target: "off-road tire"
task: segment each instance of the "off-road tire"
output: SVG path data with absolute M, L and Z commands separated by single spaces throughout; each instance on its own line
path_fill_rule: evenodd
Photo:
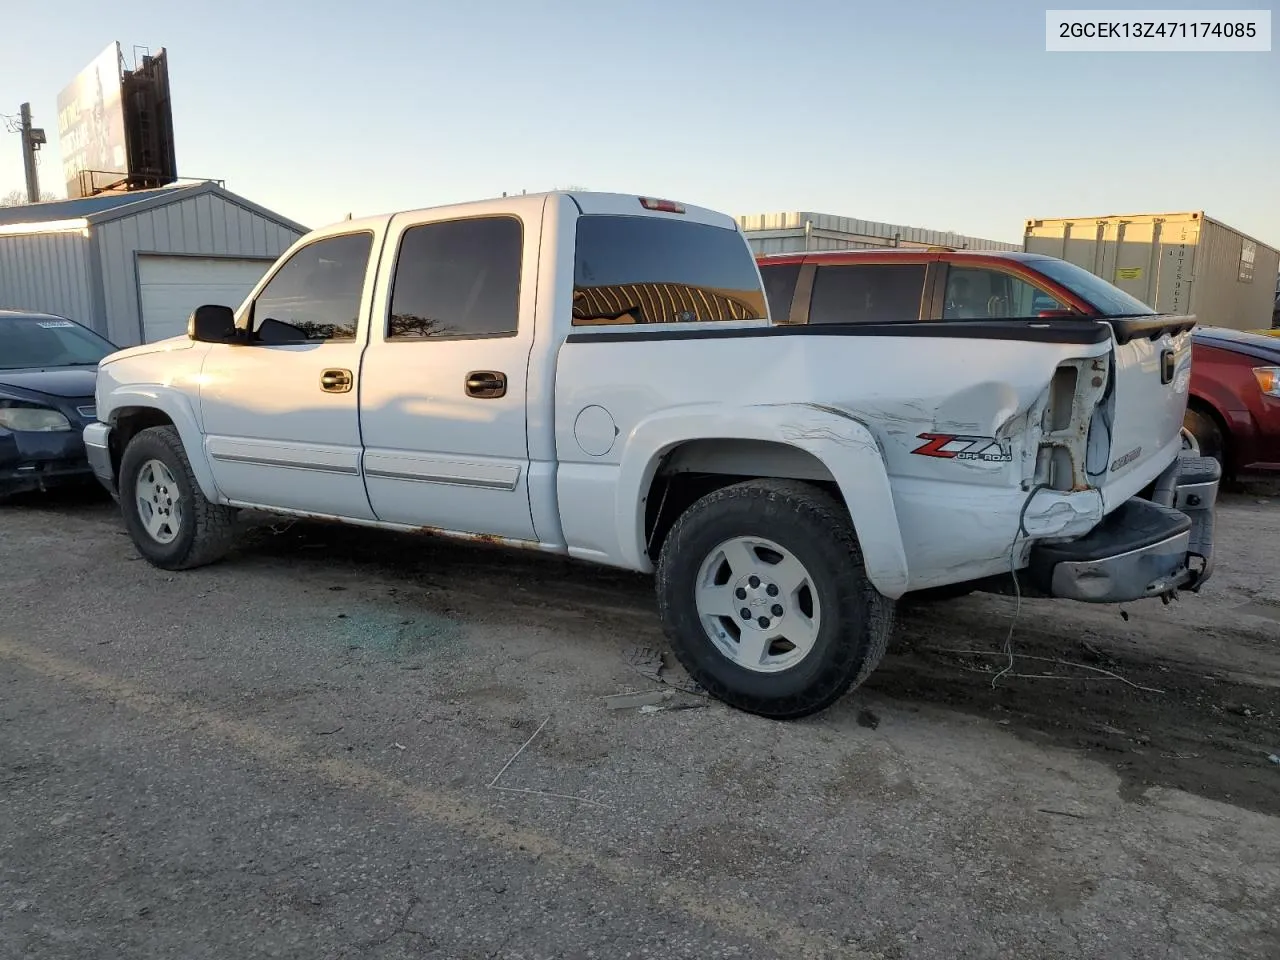
M 230 550 L 235 540 L 235 510 L 209 501 L 201 491 L 176 428 L 167 425 L 148 428 L 139 432 L 129 442 L 122 457 L 117 485 L 122 515 L 127 529 L 139 553 L 154 566 L 168 570 L 186 570 L 216 562 Z M 183 507 L 182 518 L 177 537 L 170 543 L 162 545 L 150 536 L 139 514 L 135 494 L 138 473 L 149 460 L 159 460 L 167 467 L 178 485 Z
M 656 587 L 663 629 L 680 663 L 710 694 L 737 709 L 775 719 L 795 719 L 821 711 L 865 680 L 882 659 L 894 629 L 895 603 L 878 592 L 867 578 L 861 550 L 848 512 L 839 502 L 816 486 L 800 481 L 766 479 L 741 482 L 718 490 L 694 502 L 676 522 L 664 542 L 657 562 Z M 823 611 L 815 645 L 804 659 L 788 669 L 772 673 L 755 672 L 732 662 L 714 645 L 701 622 L 694 597 L 699 568 L 718 543 L 740 535 L 766 538 L 793 553 L 809 572 Z

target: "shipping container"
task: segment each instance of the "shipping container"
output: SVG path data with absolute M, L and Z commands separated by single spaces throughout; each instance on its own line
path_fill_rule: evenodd
M 737 219 L 754 253 L 761 255 L 815 251 L 894 247 L 915 248 L 942 246 L 974 250 L 1022 250 L 1021 244 L 991 240 L 943 231 L 863 220 L 810 212 L 789 212 L 741 215 Z
M 1248 330 L 1270 328 L 1280 266 L 1280 251 L 1199 212 L 1026 220 L 1025 251 L 1058 257 L 1088 270 L 1161 312 L 1195 315 L 1201 325 Z

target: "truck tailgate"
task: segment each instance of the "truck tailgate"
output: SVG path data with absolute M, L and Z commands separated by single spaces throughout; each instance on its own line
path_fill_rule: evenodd
M 1164 468 L 1180 445 L 1180 433 L 1186 408 L 1191 369 L 1193 317 L 1146 317 L 1108 320 L 1114 332 L 1113 398 L 1110 407 L 1110 462 L 1089 466 L 1103 492 L 1105 509 L 1109 512 L 1144 486 Z

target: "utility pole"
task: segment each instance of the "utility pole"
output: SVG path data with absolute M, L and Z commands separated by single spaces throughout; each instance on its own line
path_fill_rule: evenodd
M 33 204 L 39 202 L 40 198 L 36 152 L 40 146 L 47 142 L 44 129 L 32 127 L 30 103 L 23 103 L 20 108 L 21 135 L 28 201 Z

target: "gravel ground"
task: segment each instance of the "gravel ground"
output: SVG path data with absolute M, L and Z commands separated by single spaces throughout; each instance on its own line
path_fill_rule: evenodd
M 1013 631 L 1014 668 L 998 679 L 1015 601 L 982 596 L 905 612 L 896 645 L 867 686 L 821 716 L 785 725 L 757 719 L 687 693 L 671 656 L 657 681 L 644 668 L 665 650 L 646 579 L 541 557 L 338 527 L 284 523 L 252 530 L 228 562 L 182 575 L 164 573 L 138 559 L 111 503 L 90 494 L 26 499 L 0 511 L 0 958 L 700 958 L 1274 958 L 1280 955 L 1280 771 L 1267 755 L 1280 752 L 1280 501 L 1256 494 L 1225 496 L 1219 511 L 1219 570 L 1202 595 L 1117 609 L 1024 601 Z M 660 710 L 618 709 L 605 697 L 631 691 L 665 694 Z

